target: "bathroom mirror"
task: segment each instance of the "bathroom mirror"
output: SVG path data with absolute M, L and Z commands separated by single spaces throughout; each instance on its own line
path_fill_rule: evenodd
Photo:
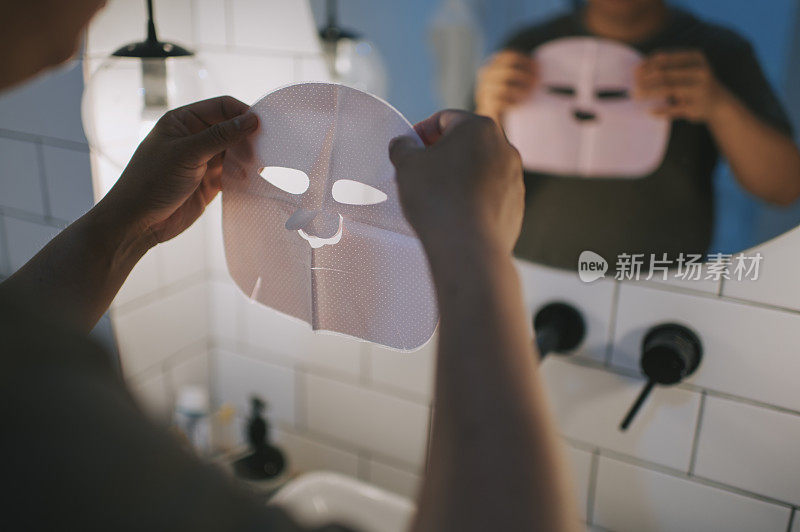
M 410 119 L 421 119 L 440 107 L 459 105 L 486 113 L 485 96 L 493 84 L 504 83 L 525 95 L 496 113 L 526 165 L 526 218 L 516 250 L 518 258 L 572 271 L 580 265 L 631 278 L 635 271 L 686 269 L 686 264 L 721 261 L 734 270 L 738 254 L 800 224 L 800 157 L 795 149 L 800 105 L 800 25 L 796 0 L 779 0 L 766 9 L 757 2 L 667 0 L 661 18 L 641 15 L 662 0 L 611 1 L 527 0 L 511 3 L 480 0 L 446 0 L 431 5 L 426 39 L 398 39 L 389 32 L 369 32 L 386 59 L 390 81 L 387 99 Z M 369 31 L 370 18 L 342 2 L 343 17 Z M 491 54 L 506 47 L 519 53 L 490 72 Z M 744 257 L 739 274 L 758 269 L 758 257 Z M 419 20 L 406 20 L 407 29 L 417 31 Z M 619 38 L 596 38 L 598 28 Z M 528 67 L 533 73 L 529 81 L 520 72 Z M 531 57 L 530 66 L 520 65 L 520 57 Z M 495 98 L 509 98 L 508 91 Z

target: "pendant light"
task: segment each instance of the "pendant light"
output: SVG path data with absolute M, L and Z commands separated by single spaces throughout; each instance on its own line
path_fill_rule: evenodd
M 352 31 L 340 27 L 338 21 L 338 0 L 326 0 L 326 24 L 319 32 L 326 63 L 331 76 L 332 81 L 344 84 L 370 93 L 385 99 L 388 85 L 386 68 L 379 52 L 374 44 Z
M 192 51 L 177 44 L 159 40 L 154 17 L 152 0 L 146 0 L 147 16 L 146 36 L 145 40 L 124 45 L 112 53 L 92 74 L 85 88 L 82 105 L 83 122 L 90 146 L 106 163 L 110 163 L 115 171 L 112 180 L 117 178 L 119 170 L 124 168 L 139 143 L 149 132 L 154 124 L 167 110 L 214 95 L 216 86 L 210 79 L 208 72 Z M 113 183 L 104 182 L 102 186 L 106 189 Z M 104 175 L 103 181 L 109 181 Z

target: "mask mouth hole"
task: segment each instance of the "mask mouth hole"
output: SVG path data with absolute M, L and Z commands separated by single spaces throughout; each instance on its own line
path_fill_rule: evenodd
M 262 167 L 259 171 L 259 175 L 269 183 L 285 192 L 296 195 L 303 194 L 308 190 L 310 182 L 308 175 L 301 170 L 292 168 L 276 166 Z
M 333 184 L 331 192 L 333 199 L 342 204 L 355 205 L 372 205 L 384 202 L 388 199 L 387 194 L 376 188 L 362 182 L 346 179 L 340 179 Z

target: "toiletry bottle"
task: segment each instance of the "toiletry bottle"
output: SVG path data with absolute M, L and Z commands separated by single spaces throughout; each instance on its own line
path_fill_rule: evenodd
M 179 393 L 175 405 L 174 422 L 178 429 L 186 438 L 197 452 L 202 455 L 208 454 L 210 450 L 210 435 L 209 402 L 208 393 L 204 388 L 197 386 L 184 386 Z
M 249 453 L 234 463 L 234 470 L 237 476 L 248 481 L 260 491 L 270 491 L 276 488 L 286 468 L 286 461 L 281 450 L 271 444 L 269 440 L 269 425 L 263 415 L 266 403 L 254 396 L 251 401 L 251 416 L 248 422 L 246 434 L 249 445 Z

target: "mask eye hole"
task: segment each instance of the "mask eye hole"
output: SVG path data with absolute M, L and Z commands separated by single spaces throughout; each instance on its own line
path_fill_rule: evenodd
M 628 89 L 602 89 L 597 91 L 596 92 L 596 98 L 603 100 L 620 100 L 629 98 Z
M 332 187 L 332 197 L 339 203 L 351 205 L 374 205 L 385 201 L 389 198 L 385 193 L 373 187 L 360 182 L 346 179 L 342 179 L 335 182 Z
M 259 169 L 259 175 L 271 184 L 280 189 L 288 193 L 297 195 L 302 194 L 308 189 L 310 181 L 306 173 L 300 170 L 286 167 L 270 166 Z
M 560 96 L 566 96 L 570 97 L 575 96 L 575 89 L 572 87 L 564 85 L 551 85 L 546 88 L 548 93 Z

